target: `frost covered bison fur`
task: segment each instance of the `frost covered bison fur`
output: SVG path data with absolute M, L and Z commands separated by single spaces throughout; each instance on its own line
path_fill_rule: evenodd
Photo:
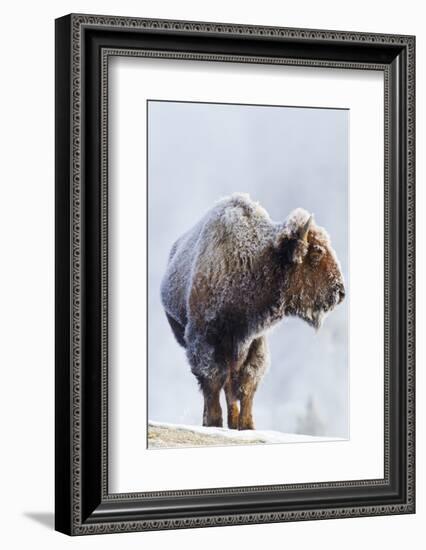
M 167 318 L 177 340 L 186 350 L 191 369 L 198 381 L 204 397 L 203 426 L 223 426 L 220 393 L 224 388 L 228 413 L 228 427 L 235 429 L 254 429 L 252 409 L 254 394 L 268 366 L 269 358 L 265 332 L 286 316 L 298 316 L 316 329 L 320 327 L 324 316 L 343 300 L 345 292 L 343 278 L 338 260 L 325 230 L 317 225 L 310 214 L 302 209 L 293 210 L 285 222 L 273 222 L 264 208 L 245 194 L 234 194 L 217 202 L 195 226 L 179 238 L 171 249 L 167 269 L 161 284 L 161 295 Z

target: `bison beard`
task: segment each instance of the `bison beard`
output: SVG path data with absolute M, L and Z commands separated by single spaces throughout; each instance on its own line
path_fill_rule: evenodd
M 204 396 L 203 426 L 223 426 L 220 393 L 224 389 L 228 411 L 228 427 L 236 429 L 254 429 L 252 408 L 255 392 L 268 366 L 269 360 L 265 332 L 285 316 L 298 316 L 318 330 L 327 314 L 343 300 L 345 292 L 340 266 L 326 231 L 315 224 L 312 217 L 303 209 L 294 210 L 284 223 L 273 222 L 265 210 L 246 195 L 235 194 L 220 201 L 190 230 L 173 245 L 161 287 L 162 302 L 171 327 L 177 340 L 186 350 L 189 363 Z

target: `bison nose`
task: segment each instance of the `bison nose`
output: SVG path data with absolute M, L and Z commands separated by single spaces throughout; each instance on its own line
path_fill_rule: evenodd
M 343 285 L 339 287 L 339 299 L 338 303 L 341 303 L 343 300 L 345 296 L 345 289 Z

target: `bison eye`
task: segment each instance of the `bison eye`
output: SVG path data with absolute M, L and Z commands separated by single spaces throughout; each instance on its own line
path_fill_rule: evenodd
M 317 244 L 313 244 L 311 247 L 310 256 L 310 260 L 313 266 L 318 265 L 325 252 L 325 249 L 321 246 Z

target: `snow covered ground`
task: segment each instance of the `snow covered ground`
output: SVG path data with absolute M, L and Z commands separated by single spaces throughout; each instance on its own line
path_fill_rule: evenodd
M 207 427 L 191 425 L 167 423 L 163 422 L 149 421 L 148 428 L 148 448 L 152 449 L 161 448 L 169 448 L 205 446 L 241 445 L 262 444 L 295 443 L 319 442 L 335 440 L 340 440 L 343 438 L 335 438 L 285 433 L 269 430 L 232 430 L 225 428 Z

